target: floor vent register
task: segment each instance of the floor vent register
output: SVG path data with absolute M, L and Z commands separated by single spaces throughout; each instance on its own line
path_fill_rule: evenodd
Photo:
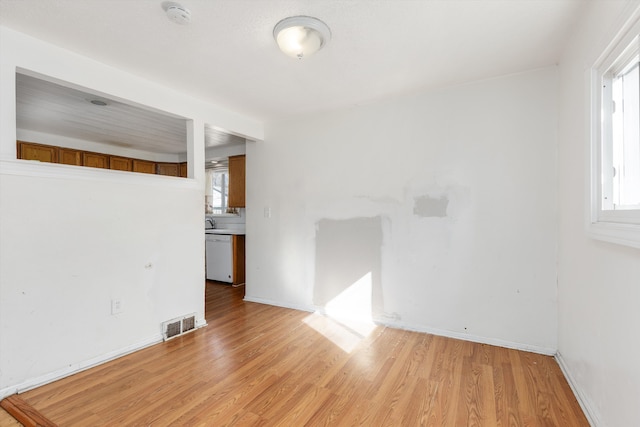
M 162 323 L 163 337 L 164 341 L 171 339 L 189 332 L 195 330 L 196 325 L 195 318 L 195 314 L 196 313 L 177 318 Z

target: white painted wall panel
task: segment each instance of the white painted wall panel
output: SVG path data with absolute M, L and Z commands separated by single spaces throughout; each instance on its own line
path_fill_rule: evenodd
M 2 292 L 0 322 L 2 329 L 2 378 L 5 386 L 18 384 L 137 343 L 159 338 L 161 322 L 195 311 L 201 324 L 204 317 L 203 243 L 200 195 L 196 186 L 167 188 L 160 184 L 150 185 L 148 179 L 118 182 L 2 175 L 0 181 L 2 208 L 0 219 L 0 251 Z M 114 297 L 122 300 L 123 313 L 111 316 L 111 301 Z
M 560 203 L 558 308 L 559 314 L 558 351 L 561 362 L 594 425 L 611 426 L 625 426 L 640 425 L 640 341 L 637 336 L 640 324 L 640 250 L 594 240 L 588 237 L 585 230 L 585 220 L 588 216 L 589 146 L 587 71 L 640 2 L 636 1 L 593 1 L 574 32 L 574 37 L 561 62 L 561 97 L 559 143 L 559 197 Z
M 372 316 L 388 324 L 553 353 L 556 348 L 556 158 L 557 70 L 550 68 L 434 91 L 372 105 L 269 124 L 265 127 L 265 143 L 247 143 L 247 298 L 309 309 L 326 302 L 328 295 L 349 287 L 358 274 L 372 270 Z M 377 242 L 377 231 L 382 237 L 375 257 L 360 249 L 345 253 L 341 262 L 330 254 L 351 242 Z M 318 271 L 319 267 L 333 271 L 333 283 Z M 353 227 L 341 227 L 326 221 L 343 221 Z M 271 209 L 271 218 L 265 218 L 264 207 Z M 374 222 L 380 230 L 367 228 Z
M 0 398 L 17 391 L 137 349 L 161 339 L 161 322 L 185 314 L 196 313 L 199 325 L 204 323 L 204 249 L 203 218 L 204 181 L 204 124 L 209 123 L 254 139 L 262 138 L 262 125 L 255 121 L 184 95 L 173 90 L 0 26 Z M 16 159 L 15 72 L 19 68 L 81 86 L 131 102 L 185 117 L 192 127 L 187 130 L 190 179 L 134 174 L 54 164 L 39 165 Z M 122 301 L 123 313 L 111 315 L 111 301 L 114 297 Z

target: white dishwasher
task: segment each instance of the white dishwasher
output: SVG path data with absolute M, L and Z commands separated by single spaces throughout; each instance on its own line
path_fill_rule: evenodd
M 232 283 L 232 248 L 231 235 L 213 234 L 206 234 L 206 279 Z

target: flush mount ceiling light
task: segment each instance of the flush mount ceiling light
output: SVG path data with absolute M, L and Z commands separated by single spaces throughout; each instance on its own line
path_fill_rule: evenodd
M 183 25 L 188 25 L 191 21 L 191 13 L 188 9 L 177 3 L 173 2 L 166 1 L 162 3 L 162 8 L 166 13 L 168 18 L 172 21 L 178 24 Z
M 328 26 L 323 22 L 316 18 L 305 16 L 295 16 L 286 18 L 277 23 L 273 31 L 273 35 L 280 49 L 287 55 L 294 58 L 301 59 L 309 56 L 316 52 L 326 45 L 331 40 L 331 32 Z

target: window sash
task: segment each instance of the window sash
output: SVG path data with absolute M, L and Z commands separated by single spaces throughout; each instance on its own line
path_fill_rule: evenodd
M 596 220 L 610 222 L 640 224 L 640 203 L 626 203 L 626 198 L 634 192 L 640 192 L 640 188 L 625 192 L 627 186 L 634 184 L 632 179 L 623 178 L 628 171 L 632 175 L 640 172 L 640 156 L 635 162 L 629 163 L 624 150 L 640 150 L 638 139 L 638 125 L 640 118 L 637 113 L 639 105 L 638 86 L 640 77 L 638 73 L 638 37 L 636 36 L 620 55 L 610 55 L 608 64 L 604 64 L 599 68 L 607 70 L 601 76 L 600 91 L 601 106 L 600 113 L 601 133 L 599 148 L 599 153 L 593 153 L 599 156 L 598 168 L 597 197 L 598 202 Z M 631 86 L 634 91 L 631 101 L 635 104 L 631 108 L 628 93 L 625 89 L 625 79 L 636 78 Z M 628 126 L 630 122 L 634 124 L 633 128 Z M 640 179 L 635 185 L 640 186 Z M 624 99 L 628 99 L 625 106 Z
M 628 18 L 618 31 L 612 35 L 611 41 L 603 51 L 595 52 L 593 65 L 588 71 L 588 84 L 589 116 L 587 132 L 590 138 L 590 156 L 587 172 L 589 189 L 585 214 L 585 231 L 591 238 L 612 243 L 633 247 L 640 248 L 640 209 L 613 209 L 613 198 L 607 198 L 612 205 L 606 206 L 604 195 L 613 196 L 613 174 L 613 170 L 602 165 L 613 165 L 613 151 L 608 149 L 607 143 L 604 139 L 610 131 L 610 124 L 603 120 L 613 104 L 604 102 L 610 95 L 607 91 L 613 77 L 625 72 L 632 58 L 638 54 L 640 27 L 640 7 L 635 6 L 628 12 Z M 607 188 L 612 188 L 609 194 Z
M 206 181 L 205 204 L 208 205 L 208 213 L 215 215 L 222 215 L 227 213 L 228 203 L 228 170 L 220 168 L 212 168 L 206 170 Z M 217 177 L 220 182 L 216 183 L 216 177 Z

